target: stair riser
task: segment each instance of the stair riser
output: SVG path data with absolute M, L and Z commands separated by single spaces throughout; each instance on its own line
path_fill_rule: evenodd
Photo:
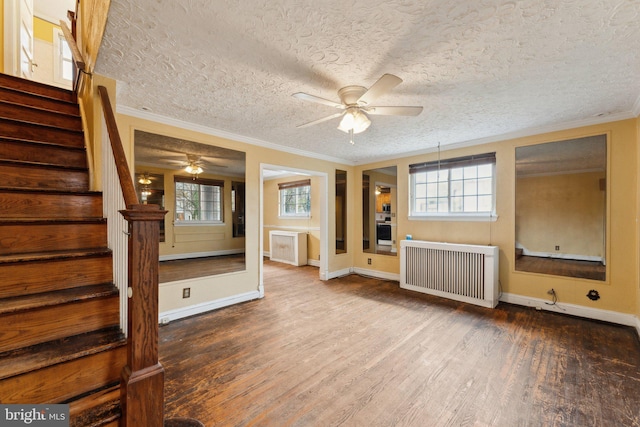
M 38 110 L 32 107 L 11 104 L 0 102 L 0 118 L 16 120 L 37 124 L 78 131 L 82 131 L 82 124 L 81 119 L 77 116 L 73 116 L 47 111 Z
M 86 167 L 86 153 L 84 149 L 37 143 L 31 143 L 14 140 L 0 140 L 0 159 L 7 160 L 41 163 L 60 166 L 71 167 Z
M 24 193 L 14 192 L 8 192 L 0 190 L 0 218 L 101 218 L 103 214 L 102 198 L 100 194 L 83 194 L 79 195 L 73 194 L 41 194 L 29 192 Z
M 91 331 L 105 328 L 119 324 L 119 298 L 117 294 L 110 297 L 96 298 L 55 306 L 44 307 L 39 309 L 34 309 L 22 312 L 11 313 L 0 316 L 0 323 L 9 326 L 0 331 L 0 352 L 12 350 Z
M 112 258 L 110 254 L 102 256 L 74 258 L 48 261 L 15 263 L 0 265 L 0 275 L 3 279 L 0 283 L 0 298 L 20 296 L 103 283 L 113 282 L 112 265 Z
M 107 247 L 106 234 L 106 223 L 73 223 L 57 224 L 46 224 L 15 225 L 11 224 L 0 225 L 0 255 L 21 254 L 50 251 L 84 249 L 103 247 Z
M 3 187 L 21 189 L 45 189 L 65 191 L 88 191 L 89 187 L 89 176 L 88 171 L 62 170 L 34 165 L 0 164 L 0 175 Z
M 80 148 L 84 147 L 84 135 L 80 132 L 61 129 L 34 125 L 22 122 L 2 119 L 0 117 L 0 137 L 29 140 L 30 141 L 49 143 Z
M 0 73 L 0 87 L 3 87 L 21 91 L 45 97 L 73 103 L 76 102 L 76 97 L 71 91 L 58 88 L 51 86 L 38 83 Z
M 16 104 L 33 107 L 66 114 L 79 116 L 79 104 L 66 102 L 45 98 L 35 95 L 0 87 L 0 100 L 10 102 Z
M 115 382 L 119 381 L 121 371 L 126 362 L 126 347 L 122 346 L 115 349 L 49 367 L 14 377 L 0 382 L 0 395 L 4 404 L 34 402 L 60 403 L 80 394 L 106 386 Z

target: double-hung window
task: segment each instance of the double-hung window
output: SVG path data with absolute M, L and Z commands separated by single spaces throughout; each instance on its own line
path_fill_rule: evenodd
M 223 222 L 223 196 L 224 182 L 219 180 L 203 179 L 199 178 L 194 180 L 190 177 L 175 176 L 176 217 L 175 217 L 176 223 L 189 224 L 215 224 Z
M 305 180 L 283 183 L 278 184 L 279 190 L 279 217 L 300 217 L 307 218 L 310 216 L 311 208 L 311 190 L 310 179 Z
M 444 217 L 451 218 L 495 218 L 495 152 L 477 155 L 409 165 L 410 181 L 410 217 L 415 219 Z

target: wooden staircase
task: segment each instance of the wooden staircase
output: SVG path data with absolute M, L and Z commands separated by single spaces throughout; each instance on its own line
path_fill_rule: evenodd
M 89 191 L 89 177 L 82 124 L 75 96 L 72 92 L 0 74 L 0 325 L 0 403 L 70 403 L 71 426 L 116 426 L 120 417 L 120 375 L 126 360 L 126 340 L 120 329 L 119 295 L 112 281 L 112 255 L 107 246 L 106 221 L 102 216 L 102 194 Z

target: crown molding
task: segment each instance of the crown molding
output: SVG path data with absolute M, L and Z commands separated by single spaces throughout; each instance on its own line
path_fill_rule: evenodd
M 116 109 L 117 113 L 151 121 L 158 122 L 185 129 L 205 134 L 241 142 L 274 150 L 302 156 L 351 166 L 368 164 L 422 155 L 436 152 L 439 147 L 433 146 L 420 150 L 403 153 L 399 153 L 394 156 L 382 156 L 354 162 L 294 148 L 286 147 L 266 141 L 229 132 L 145 111 L 138 110 L 127 106 L 118 105 Z M 537 135 L 634 118 L 640 116 L 640 97 L 638 97 L 632 111 L 602 116 L 594 117 L 556 124 L 534 127 L 498 135 L 447 144 L 440 147 L 441 151 L 446 151 Z
M 617 121 L 629 119 L 637 117 L 640 113 L 635 110 L 640 110 L 640 96 L 634 107 L 634 111 L 619 113 L 603 116 L 594 117 L 556 124 L 534 127 L 508 133 L 471 140 L 457 142 L 440 146 L 440 151 L 446 151 L 497 142 L 549 133 Z M 416 156 L 437 152 L 438 147 L 435 145 L 428 148 L 411 152 L 401 153 L 395 156 L 389 156 L 367 159 L 366 162 L 357 162 L 357 164 L 366 164 L 373 163 L 384 160 L 390 160 Z
M 640 116 L 640 96 L 639 94 L 635 102 L 632 110 L 632 114 L 636 117 Z
M 171 126 L 231 140 L 287 153 L 351 166 L 355 166 L 355 163 L 347 160 L 324 155 L 294 148 L 287 147 L 259 139 L 241 135 L 226 131 L 169 117 L 154 113 L 135 109 L 127 106 L 116 105 L 116 113 L 146 120 L 166 124 Z

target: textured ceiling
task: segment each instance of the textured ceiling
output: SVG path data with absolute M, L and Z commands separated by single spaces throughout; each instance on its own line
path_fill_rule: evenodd
M 241 140 L 262 141 L 359 164 L 412 152 L 430 151 L 440 143 L 443 147 L 571 123 L 630 117 L 637 114 L 640 90 L 640 0 L 533 0 L 515 1 L 485 0 L 458 2 L 447 0 L 379 1 L 375 0 L 327 1 L 285 0 L 193 0 L 185 1 L 135 0 L 112 0 L 96 71 L 119 81 L 118 105 L 201 125 L 238 135 Z M 295 126 L 335 113 L 332 107 L 303 101 L 290 96 L 299 91 L 338 101 L 337 90 L 345 85 L 371 86 L 384 72 L 397 75 L 405 81 L 378 100 L 377 105 L 421 105 L 425 110 L 417 117 L 372 116 L 370 129 L 355 136 L 355 145 L 350 145 L 348 135 L 336 129 L 339 119 L 298 130 Z

